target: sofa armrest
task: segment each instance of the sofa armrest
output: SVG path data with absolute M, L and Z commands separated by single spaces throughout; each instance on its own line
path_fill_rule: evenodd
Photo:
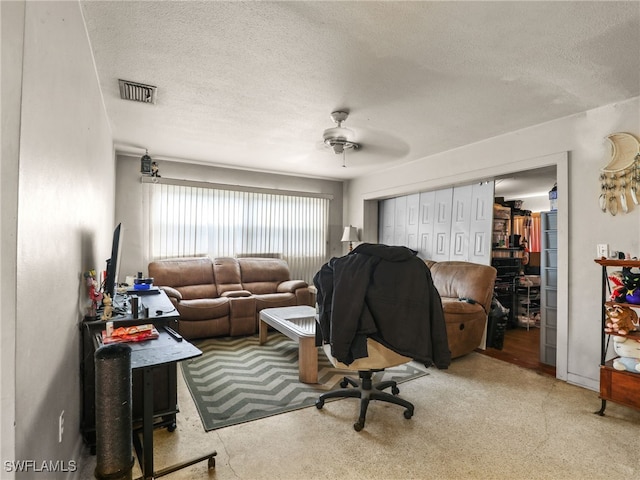
M 174 288 L 167 286 L 161 286 L 160 288 L 165 292 L 170 299 L 173 298 L 177 300 L 178 301 L 182 300 L 182 296 L 180 292 Z
M 231 290 L 223 293 L 222 293 L 221 297 L 237 298 L 238 297 L 248 297 L 252 296 L 252 293 L 246 290 Z
M 295 292 L 296 289 L 309 287 L 305 281 L 299 280 L 287 280 L 289 281 L 284 281 L 277 285 L 277 292 L 280 293 Z

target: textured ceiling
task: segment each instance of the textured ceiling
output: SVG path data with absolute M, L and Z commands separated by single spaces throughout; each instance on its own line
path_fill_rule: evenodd
M 640 95 L 640 2 L 267 2 L 81 1 L 117 150 L 142 154 L 146 148 L 154 159 L 181 159 L 204 163 L 273 172 L 341 179 L 352 178 L 525 127 Z M 363 149 L 346 154 L 347 169 L 342 167 L 342 158 L 321 145 L 323 130 L 334 126 L 329 114 L 340 107 L 351 111 L 345 126 L 354 130 Z M 118 86 L 119 78 L 158 86 L 158 104 L 151 105 L 120 100 Z

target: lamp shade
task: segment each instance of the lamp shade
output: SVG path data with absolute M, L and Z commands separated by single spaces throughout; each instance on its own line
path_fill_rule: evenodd
M 344 230 L 343 235 L 341 241 L 344 242 L 356 242 L 359 240 L 358 235 L 357 228 L 353 226 L 346 226 Z

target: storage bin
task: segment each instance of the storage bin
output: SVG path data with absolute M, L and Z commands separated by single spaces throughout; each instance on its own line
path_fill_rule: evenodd
M 555 250 L 548 250 L 546 251 L 545 252 L 545 266 L 553 268 L 557 268 L 557 251 Z
M 556 249 L 557 247 L 557 231 L 545 231 L 544 234 L 546 241 L 546 247 L 549 248 Z
M 554 268 L 548 268 L 544 270 L 546 271 L 545 278 L 545 286 L 548 287 L 557 287 L 557 270 Z
M 552 328 L 557 328 L 557 312 L 555 307 L 553 308 L 546 308 L 544 309 L 545 317 L 545 325 Z
M 545 305 L 548 307 L 553 308 L 557 308 L 557 293 L 555 289 L 545 289 L 545 301 L 546 299 Z M 549 323 L 547 320 L 547 324 Z

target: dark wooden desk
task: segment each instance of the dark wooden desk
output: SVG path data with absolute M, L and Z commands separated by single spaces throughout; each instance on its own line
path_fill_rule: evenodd
M 94 353 L 100 344 L 101 332 L 106 329 L 106 322 L 99 320 L 81 322 L 81 358 L 82 404 L 81 433 L 92 454 L 95 454 L 95 372 Z M 158 328 L 167 326 L 177 331 L 179 315 L 167 295 L 163 293 L 140 296 L 140 318 L 134 319 L 130 309 L 129 296 L 117 294 L 114 299 L 114 328 L 151 323 Z M 166 427 L 170 432 L 175 429 L 175 419 L 178 411 L 177 398 L 177 370 L 175 362 L 166 364 L 154 369 L 154 415 L 155 427 Z M 134 425 L 142 424 L 143 408 L 143 374 L 141 370 L 134 370 L 132 377 L 132 410 Z M 149 316 L 144 318 L 144 307 L 148 308 Z
M 153 430 L 154 426 L 153 413 L 154 409 L 153 400 L 154 396 L 153 381 L 154 377 L 153 370 L 164 364 L 173 364 L 177 362 L 202 355 L 199 349 L 175 333 L 170 327 L 160 327 L 159 332 L 160 336 L 156 339 L 138 343 L 131 343 L 131 367 L 133 371 L 140 369 L 143 373 L 143 415 L 142 444 L 138 432 L 134 432 L 134 444 L 143 474 L 142 479 L 151 479 L 160 477 L 204 460 L 208 460 L 210 469 L 215 465 L 215 452 L 157 471 L 154 470 L 153 451 Z

